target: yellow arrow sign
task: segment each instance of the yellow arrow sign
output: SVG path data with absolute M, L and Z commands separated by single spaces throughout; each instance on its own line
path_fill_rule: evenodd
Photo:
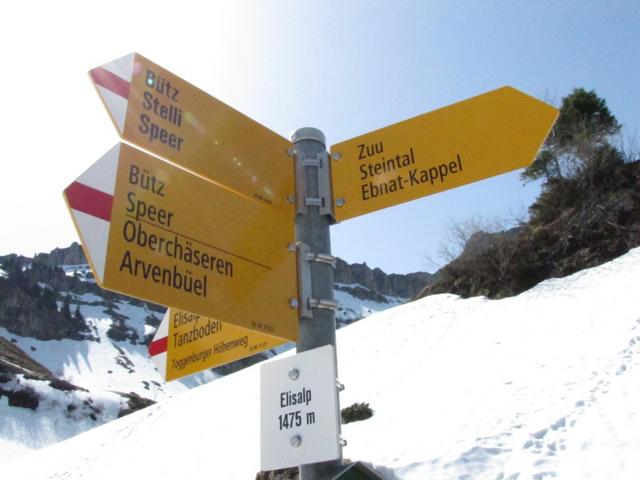
M 274 208 L 293 216 L 293 205 L 287 200 L 294 193 L 293 164 L 287 152 L 292 143 L 272 131 L 140 55 L 135 52 L 90 71 L 90 76 L 116 127 L 123 139 Z
M 511 87 L 504 87 L 352 139 L 332 146 L 332 182 L 336 220 L 341 221 L 527 166 L 531 163 L 558 115 L 558 110 Z
M 247 198 L 177 167 L 124 144 L 118 144 L 65 190 L 64 195 L 97 280 L 102 287 L 161 304 L 168 305 L 271 335 L 296 341 L 297 335 L 297 311 L 291 307 L 291 299 L 297 299 L 296 258 L 290 246 L 294 241 L 294 225 L 290 218 L 271 208 L 262 206 Z
M 167 381 L 175 380 L 200 371 L 229 363 L 275 347 L 285 342 L 281 339 L 177 309 L 168 308 L 149 348 L 149 352 L 154 362 Z

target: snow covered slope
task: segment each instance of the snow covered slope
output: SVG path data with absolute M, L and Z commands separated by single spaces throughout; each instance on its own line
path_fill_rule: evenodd
M 430 297 L 373 315 L 338 331 L 339 372 L 346 389 L 341 395 L 342 406 L 367 401 L 376 413 L 371 419 L 346 425 L 342 434 L 348 441 L 344 457 L 374 463 L 388 479 L 589 479 L 636 479 L 640 477 L 640 311 L 640 248 L 614 261 L 563 279 L 549 280 L 516 297 L 495 301 L 479 298 L 464 300 L 450 294 Z M 190 478 L 203 475 L 226 480 L 254 478 L 259 468 L 259 370 L 256 366 L 163 400 L 153 406 L 60 443 L 2 464 L 2 475 L 15 480 L 34 479 Z
M 65 339 L 44 341 L 17 335 L 0 326 L 0 338 L 5 338 L 51 372 L 56 377 L 72 385 L 57 388 L 48 381 L 33 378 L 30 371 L 0 380 L 0 462 L 58 442 L 115 419 L 129 408 L 127 396 L 135 395 L 156 401 L 219 377 L 211 372 L 204 372 L 178 382 L 165 383 L 149 356 L 144 341 L 145 336 L 155 330 L 146 323 L 149 317 L 161 316 L 143 307 L 121 302 L 113 303 L 106 310 L 104 299 L 91 293 L 80 295 L 68 293 L 73 310 L 78 306 L 91 333 L 91 338 L 84 340 Z M 118 342 L 107 334 L 114 323 L 114 316 L 118 316 L 132 337 Z M 12 402 L 7 396 L 12 393 Z M 23 406 L 14 406 L 17 401 Z M 0 360 L 7 360 L 1 355 Z
M 130 410 L 127 395 L 138 395 L 144 399 L 157 401 L 221 377 L 213 371 L 205 371 L 174 382 L 166 383 L 149 357 L 144 339 L 152 336 L 163 315 L 157 310 L 150 310 L 147 304 L 126 297 L 107 293 L 94 286 L 88 293 L 58 292 L 61 297 L 69 300 L 69 310 L 74 313 L 77 307 L 86 328 L 85 334 L 58 340 L 40 340 L 30 337 L 17 335 L 0 326 L 0 336 L 22 350 L 57 377 L 87 391 L 74 390 L 62 391 L 51 387 L 46 381 L 30 379 L 20 376 L 10 380 L 0 379 L 0 462 L 24 453 L 50 445 L 117 418 L 121 411 Z M 389 303 L 381 303 L 356 298 L 346 292 L 335 291 L 341 305 L 337 323 L 343 325 L 398 304 L 401 298 L 378 296 Z M 95 283 L 87 264 L 61 266 L 67 276 L 77 278 L 84 282 Z M 19 397 L 21 391 L 39 405 L 15 406 L 2 393 L 2 389 L 12 392 L 13 397 Z M 54 290 L 50 285 L 40 282 L 38 288 Z M 289 344 L 276 350 L 282 351 L 293 346 Z M 63 302 L 58 300 L 58 311 L 63 307 Z M 125 396 L 117 395 L 112 392 L 123 392 Z
M 340 304 L 336 313 L 336 322 L 339 328 L 369 316 L 375 313 L 383 311 L 407 302 L 409 299 L 385 295 L 377 294 L 381 298 L 387 302 L 379 302 L 369 299 L 358 298 L 343 289 L 346 287 L 355 290 L 359 289 L 366 290 L 370 290 L 365 287 L 355 284 L 346 285 L 342 284 L 336 284 L 336 288 L 334 291 L 334 299 Z
M 167 384 L 162 380 L 148 354 L 144 339 L 154 334 L 156 328 L 149 323 L 159 324 L 163 314 L 150 310 L 144 302 L 129 301 L 123 296 L 108 300 L 94 293 L 79 294 L 71 292 L 61 292 L 61 295 L 70 299 L 70 311 L 78 308 L 87 325 L 92 337 L 88 341 L 67 339 L 42 341 L 29 337 L 21 337 L 0 326 L 0 336 L 10 340 L 60 378 L 87 389 L 115 390 L 134 393 L 155 400 L 189 389 L 215 379 L 218 375 L 206 372 Z M 343 291 L 335 290 L 335 298 L 341 304 L 336 318 L 339 325 L 347 324 L 372 314 L 402 303 L 407 299 L 384 296 L 388 303 L 359 299 Z M 83 282 L 95 282 L 87 264 L 61 266 L 67 275 L 79 277 Z M 115 327 L 123 331 L 123 340 L 117 341 L 108 333 Z M 46 284 L 41 284 L 40 288 L 47 288 Z M 59 301 L 58 309 L 63 306 Z
M 95 339 L 83 341 L 68 339 L 42 341 L 29 337 L 18 336 L 0 326 L 0 336 L 9 339 L 38 362 L 42 364 L 58 377 L 81 387 L 93 390 L 116 390 L 124 392 L 132 392 L 154 400 L 182 391 L 218 377 L 212 374 L 206 379 L 193 379 L 165 384 L 150 359 L 144 341 L 145 336 L 153 333 L 155 329 L 147 324 L 148 317 L 153 317 L 160 323 L 161 314 L 150 311 L 143 306 L 120 302 L 110 305 L 110 310 L 106 309 L 104 299 L 91 293 L 81 295 L 66 293 L 71 297 L 70 304 L 73 311 L 77 305 Z M 119 316 L 123 321 L 125 327 L 136 341 L 127 340 L 117 341 L 107 335 L 114 323 L 113 316 Z

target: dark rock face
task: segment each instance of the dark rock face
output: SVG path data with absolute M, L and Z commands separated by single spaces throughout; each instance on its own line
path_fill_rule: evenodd
M 77 242 L 73 242 L 68 248 L 57 248 L 48 253 L 40 253 L 35 256 L 33 260 L 38 263 L 44 264 L 49 266 L 72 265 L 88 264 L 87 260 L 81 247 Z
M 132 392 L 127 394 L 125 393 L 121 393 L 119 394 L 127 400 L 127 406 L 121 409 L 118 414 L 118 418 L 125 416 L 134 412 L 152 405 L 156 403 L 156 402 L 147 398 L 139 396 L 137 393 Z
M 516 227 L 506 231 L 493 233 L 489 233 L 482 231 L 477 232 L 472 235 L 467 242 L 461 256 L 466 256 L 468 257 L 480 254 L 490 248 L 498 242 L 510 240 L 514 239 L 523 231 L 523 227 Z
M 261 471 L 256 474 L 255 480 L 299 480 L 299 467 L 290 467 L 288 468 L 271 471 Z
M 25 387 L 15 390 L 5 390 L 0 385 L 0 398 L 5 395 L 8 399 L 8 405 L 15 407 L 26 408 L 32 410 L 36 410 L 40 402 L 40 398 L 36 391 L 29 387 Z
M 374 293 L 404 298 L 413 298 L 433 279 L 433 275 L 426 272 L 417 272 L 404 275 L 400 274 L 387 274 L 378 268 L 371 269 L 366 263 L 360 264 L 350 264 L 338 258 L 335 273 L 335 279 L 336 283 L 347 284 L 358 284 L 369 289 Z M 364 298 L 357 295 L 360 298 Z
M 3 269 L 9 273 L 7 277 L 0 278 L 0 325 L 16 335 L 31 337 L 41 340 L 46 340 L 67 338 L 79 340 L 85 339 L 91 334 L 81 316 L 72 314 L 68 304 L 51 285 L 61 285 L 69 282 L 63 271 L 57 268 L 34 263 L 30 264 L 21 258 L 14 256 L 2 262 Z M 63 302 L 62 308 L 58 309 L 58 300 Z
M 112 316 L 114 321 L 108 335 L 115 340 L 129 340 L 135 343 L 143 343 L 151 339 L 140 338 L 126 326 L 127 318 L 112 310 L 115 304 L 122 301 L 139 306 L 146 305 L 151 311 L 164 313 L 165 307 L 142 301 L 101 289 L 96 283 L 84 280 L 86 276 L 67 275 L 59 266 L 64 265 L 86 265 L 86 259 L 79 244 L 73 243 L 70 247 L 62 249 L 57 248 L 48 254 L 44 253 L 39 254 L 33 259 L 15 255 L 0 256 L 0 265 L 7 275 L 0 278 L 0 325 L 16 335 L 45 340 L 68 338 L 78 340 L 93 340 L 93 335 L 80 314 L 70 310 L 68 303 L 82 303 L 76 296 L 91 292 L 103 300 L 91 304 L 104 306 L 104 311 Z M 75 294 L 74 300 L 66 300 L 69 294 Z
M 57 380 L 57 378 L 45 367 L 36 361 L 18 347 L 3 337 L 0 337 L 0 372 L 5 375 L 29 372 L 28 373 L 29 378 L 41 380 Z M 2 383 L 3 379 L 0 379 L 0 383 Z M 4 382 L 8 381 L 5 378 Z

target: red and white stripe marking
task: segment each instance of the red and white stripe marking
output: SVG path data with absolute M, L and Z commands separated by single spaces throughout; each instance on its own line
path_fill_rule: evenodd
M 65 189 L 64 193 L 78 229 L 98 281 L 102 283 L 104 276 L 105 265 L 113 199 L 120 148 L 119 143 L 96 162 L 75 181 Z
M 168 340 L 169 308 L 163 318 L 161 323 L 156 332 L 148 350 L 152 360 L 158 369 L 162 376 L 166 379 L 166 370 L 167 356 Z
M 65 189 L 64 194 L 79 231 L 85 250 L 94 269 L 94 273 L 100 284 L 103 281 L 114 197 L 116 178 L 121 147 L 120 143 L 115 146 Z M 149 353 L 162 376 L 166 379 L 166 372 L 169 311 L 167 311 L 159 327 L 149 348 Z
M 124 130 L 128 101 L 131 83 L 135 62 L 135 53 L 133 53 L 91 70 L 90 75 L 94 84 L 105 104 L 121 135 Z

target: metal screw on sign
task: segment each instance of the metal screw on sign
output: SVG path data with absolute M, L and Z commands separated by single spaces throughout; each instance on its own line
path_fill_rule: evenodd
M 293 298 L 291 298 L 289 302 L 291 308 L 298 308 L 299 304 L 297 299 Z
M 288 372 L 289 379 L 296 381 L 299 377 L 300 371 L 296 368 L 292 369 Z
M 344 206 L 345 202 L 344 198 L 340 197 L 341 198 L 336 199 L 336 206 L 340 207 Z
M 331 155 L 332 159 L 338 161 L 336 160 L 340 160 L 342 157 L 340 152 L 333 152 Z
M 300 435 L 294 435 L 290 440 L 290 444 L 295 448 L 301 447 L 302 439 Z

